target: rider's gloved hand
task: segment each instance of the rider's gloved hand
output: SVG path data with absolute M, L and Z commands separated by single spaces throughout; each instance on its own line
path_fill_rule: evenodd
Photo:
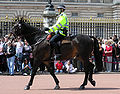
M 46 28 L 45 26 L 44 31 L 49 31 L 50 30 L 47 26 Z

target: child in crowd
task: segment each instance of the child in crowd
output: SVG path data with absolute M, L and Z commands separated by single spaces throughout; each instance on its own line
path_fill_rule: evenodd
M 58 72 L 62 73 L 63 72 L 62 68 L 63 70 L 63 64 L 60 60 L 55 64 L 56 70 L 55 74 L 56 73 L 60 73 Z
M 29 75 L 31 72 L 31 67 L 30 62 L 28 62 L 27 58 L 25 58 L 23 63 L 22 64 L 22 72 L 24 76 Z

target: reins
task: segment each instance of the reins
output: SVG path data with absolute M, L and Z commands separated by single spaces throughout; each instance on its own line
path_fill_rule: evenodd
M 33 44 L 36 46 L 46 39 L 46 37 L 49 35 L 47 34 L 46 36 L 41 39 L 40 37 L 38 41 L 36 42 L 38 43 Z

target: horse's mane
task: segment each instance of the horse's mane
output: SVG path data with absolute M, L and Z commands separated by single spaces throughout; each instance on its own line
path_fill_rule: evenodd
M 31 25 L 27 23 L 23 22 L 21 22 L 22 28 L 21 27 L 22 33 L 27 41 L 28 41 L 30 45 L 32 45 L 36 43 L 39 39 L 44 37 L 45 36 L 45 32 L 44 31 L 39 29 L 40 28 L 34 27 Z

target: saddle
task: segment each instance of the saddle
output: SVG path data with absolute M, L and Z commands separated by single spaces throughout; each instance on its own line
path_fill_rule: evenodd
M 56 46 L 53 51 L 53 49 L 51 49 L 51 53 L 50 56 L 51 56 L 51 59 L 54 59 L 54 60 L 60 60 L 62 55 L 61 52 L 60 48 L 62 47 L 63 44 L 70 44 L 72 40 L 72 36 L 68 36 L 61 40 L 56 43 Z M 46 39 L 48 42 L 48 44 L 50 39 L 52 38 L 51 36 L 49 37 L 49 35 L 48 35 L 47 39 Z M 48 40 L 48 37 L 49 37 L 49 40 Z M 51 38 L 50 37 L 51 37 Z

